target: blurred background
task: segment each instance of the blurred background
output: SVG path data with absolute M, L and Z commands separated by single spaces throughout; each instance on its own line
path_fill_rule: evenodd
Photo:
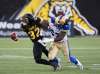
M 15 20 L 15 19 L 23 8 L 24 6 L 28 4 L 31 0 L 1 0 L 0 3 L 0 37 L 6 37 L 10 35 L 10 32 L 15 31 L 19 32 L 18 33 L 18 36 L 22 36 L 20 37 L 24 36 L 23 37 L 27 35 L 25 33 L 21 31 L 19 23 L 19 21 Z M 98 36 L 100 33 L 100 28 L 99 30 L 100 26 L 100 22 L 99 24 L 100 20 L 100 0 L 76 0 L 76 4 L 75 4 L 79 11 L 87 20 L 90 24 L 98 30 Z M 78 30 L 72 29 L 74 30 L 70 31 L 70 35 L 74 36 L 77 35 L 81 35 L 80 32 L 76 31 Z

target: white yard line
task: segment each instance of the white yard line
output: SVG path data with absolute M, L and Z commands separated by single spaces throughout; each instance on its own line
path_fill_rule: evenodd
M 87 69 L 91 70 L 89 69 L 96 70 L 100 70 L 100 65 L 99 67 L 97 66 L 93 67 L 95 66 L 84 66 L 83 70 L 89 70 Z M 77 68 L 79 67 L 73 66 L 65 66 L 63 67 L 72 68 Z
M 99 64 L 91 64 L 94 66 L 100 66 L 100 62 Z
M 1 47 L 0 49 L 33 49 L 30 47 L 24 47 L 26 48 L 22 47 L 18 47 L 20 48 L 14 47 L 16 48 L 11 48 L 7 47 L 9 48 L 3 47 L 5 48 Z M 94 49 L 97 50 L 95 49 L 100 49 L 100 47 L 96 48 L 71 48 L 71 50 L 78 49 L 92 49 L 90 50 Z
M 33 57 L 31 56 L 25 56 L 13 55 L 0 55 L 0 59 L 33 59 Z M 98 64 L 94 64 L 86 65 L 85 64 L 84 69 L 88 69 L 86 68 L 96 70 L 100 70 L 100 63 L 96 63 Z M 71 68 L 78 68 L 74 65 L 72 65 L 70 66 L 69 64 L 69 67 L 67 64 L 62 66 L 66 67 Z M 35 63 L 34 61 L 33 63 Z
M 6 59 L 4 58 L 12 59 L 16 58 L 14 59 L 18 58 L 22 58 L 24 59 L 27 58 L 25 59 L 30 58 L 34 58 L 31 56 L 25 56 L 13 55 L 0 55 L 0 59 Z
M 29 47 L 29 48 L 24 47 L 26 48 L 22 47 L 16 48 L 11 48 L 7 47 L 9 48 L 0 48 L 0 50 L 3 49 L 33 49 Z

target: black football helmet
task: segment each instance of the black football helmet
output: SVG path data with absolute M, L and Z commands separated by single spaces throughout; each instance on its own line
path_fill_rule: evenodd
M 35 23 L 35 19 L 32 14 L 26 14 L 21 18 L 21 22 L 23 22 L 27 24 L 27 25 L 31 25 Z

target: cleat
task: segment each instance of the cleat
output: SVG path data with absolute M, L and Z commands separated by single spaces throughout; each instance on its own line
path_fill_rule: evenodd
M 54 65 L 53 67 L 55 72 L 56 70 L 57 72 L 58 65 Z
M 81 62 L 74 56 L 70 56 L 70 62 L 80 68 L 80 70 L 83 70 L 83 66 Z
M 78 63 L 75 65 L 81 69 L 79 70 L 83 70 L 83 66 L 81 62 L 77 59 Z
M 53 65 L 54 71 L 61 70 L 62 66 L 61 67 L 61 62 L 59 58 L 55 58 L 53 61 Z
M 52 65 L 55 72 L 56 71 L 58 67 L 58 59 L 56 58 L 52 60 L 49 61 L 53 64 Z

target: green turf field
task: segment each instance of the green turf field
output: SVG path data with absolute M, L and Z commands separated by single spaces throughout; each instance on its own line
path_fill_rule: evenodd
M 66 61 L 62 53 L 59 54 L 60 57 L 62 61 L 63 67 L 61 71 L 53 72 L 52 67 L 41 65 L 39 65 L 35 63 L 33 58 L 32 55 L 32 44 L 30 40 L 26 38 L 22 39 L 21 39 L 17 42 L 15 42 L 8 38 L 0 38 L 0 74 L 100 74 L 100 37 L 76 37 L 72 38 L 69 38 L 70 45 L 72 50 L 72 54 L 76 55 L 81 62 L 82 62 L 84 66 L 84 70 L 82 71 L 77 68 L 71 64 L 66 62 Z M 44 56 L 43 54 L 43 58 L 47 58 Z

